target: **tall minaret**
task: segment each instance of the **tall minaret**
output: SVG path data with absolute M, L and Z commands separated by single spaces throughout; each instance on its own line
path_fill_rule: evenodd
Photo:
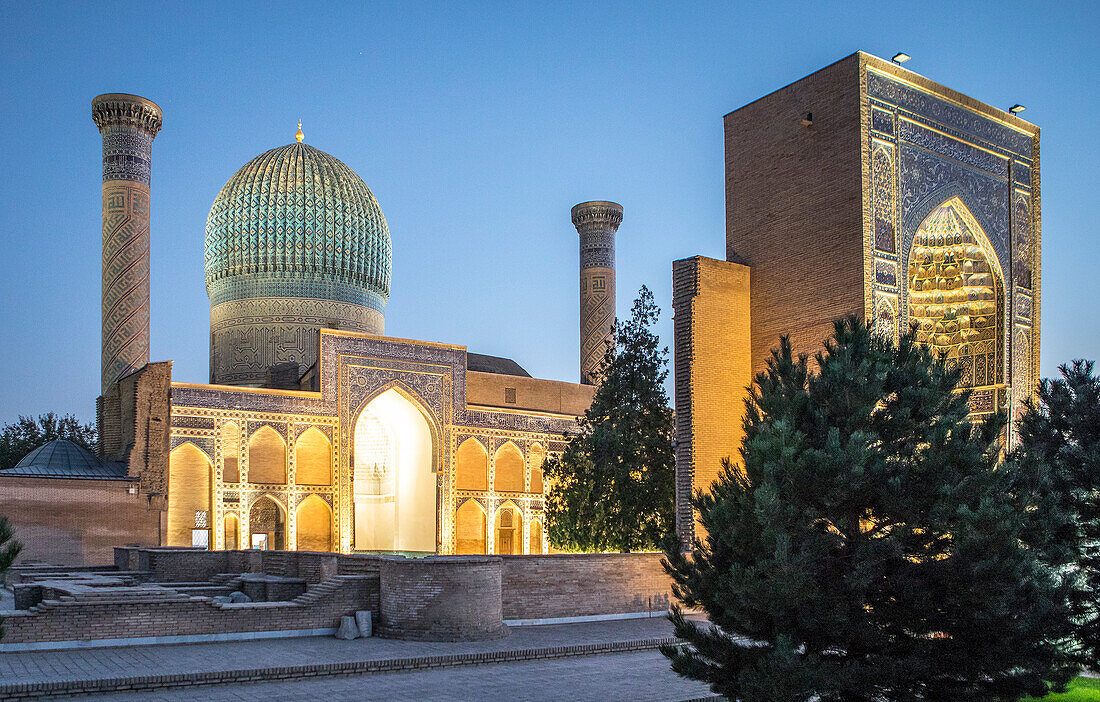
M 580 368 L 581 384 L 596 384 L 608 341 L 613 340 L 615 313 L 615 235 L 623 216 L 622 205 L 607 201 L 590 201 L 575 205 L 571 211 L 572 221 L 580 236 Z
M 92 105 L 93 119 L 102 136 L 102 338 L 101 377 L 103 393 L 120 378 L 146 365 L 149 360 L 149 260 L 151 146 L 162 125 L 162 111 L 154 102 L 138 96 L 126 94 L 105 94 L 94 98 Z

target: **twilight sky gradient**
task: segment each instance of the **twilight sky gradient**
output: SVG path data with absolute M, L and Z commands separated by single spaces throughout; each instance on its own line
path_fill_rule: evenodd
M 381 204 L 393 238 L 393 280 L 385 330 L 392 336 L 465 344 L 473 351 L 513 357 L 537 377 L 578 380 L 577 236 L 568 218 L 571 205 L 589 199 L 614 199 L 626 209 L 618 240 L 618 308 L 625 315 L 640 284 L 651 286 L 662 309 L 661 338 L 671 343 L 671 260 L 694 254 L 724 257 L 723 114 L 860 49 L 888 58 L 901 49 L 914 57 L 905 67 L 997 107 L 1025 104 L 1024 118 L 1042 127 L 1042 373 L 1073 357 L 1100 358 L 1100 296 L 1096 125 L 1100 117 L 1100 6 L 1093 2 L 911 2 L 722 3 L 306 3 L 6 3 L 0 36 L 0 111 L 8 173 L 0 202 L 0 241 L 7 256 L 0 281 L 3 376 L 0 386 L 0 422 L 50 409 L 92 420 L 99 387 L 100 261 L 100 138 L 90 116 L 90 99 L 103 92 L 131 92 L 150 98 L 164 108 L 164 128 L 154 143 L 152 238 L 152 360 L 174 359 L 174 380 L 207 382 L 209 305 L 202 276 L 205 215 L 220 187 L 246 160 L 292 140 L 300 116 L 308 143 L 340 158 L 363 177 Z

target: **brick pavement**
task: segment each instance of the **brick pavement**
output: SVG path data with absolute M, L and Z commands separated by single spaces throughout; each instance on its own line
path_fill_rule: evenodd
M 482 642 L 450 643 L 401 641 L 376 638 L 345 641 L 324 637 L 160 646 L 148 646 L 0 654 L 0 699 L 11 692 L 13 685 L 87 681 L 146 676 L 188 676 L 216 674 L 220 672 L 337 664 L 383 663 L 370 668 L 383 670 L 389 662 L 396 662 L 391 668 L 406 667 L 401 659 L 421 659 L 425 657 L 484 656 L 498 660 L 516 652 L 517 659 L 590 653 L 592 649 L 575 651 L 571 647 L 594 647 L 625 646 L 670 636 L 672 626 L 662 617 L 645 619 L 524 627 L 513 627 L 508 638 Z M 441 661 L 440 665 L 454 664 Z
M 543 660 L 361 676 L 229 685 L 196 689 L 177 689 L 149 692 L 108 694 L 91 698 L 99 702 L 134 702 L 139 699 L 154 702 L 181 702 L 201 697 L 206 702 L 240 702 L 262 699 L 266 702 L 297 702 L 303 699 L 323 699 L 327 702 L 358 702 L 362 700 L 508 700 L 512 702 L 531 700 L 569 700 L 573 702 L 614 702 L 625 699 L 634 702 L 699 700 L 713 697 L 704 684 L 680 678 L 670 670 L 666 660 L 657 650 L 576 658 Z

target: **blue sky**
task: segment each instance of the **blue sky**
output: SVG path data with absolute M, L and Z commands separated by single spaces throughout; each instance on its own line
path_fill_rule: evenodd
M 575 381 L 578 373 L 577 236 L 568 218 L 571 205 L 588 199 L 614 199 L 626 209 L 618 240 L 618 307 L 625 315 L 640 284 L 649 284 L 662 308 L 661 335 L 671 343 L 671 260 L 697 254 L 724 257 L 723 114 L 859 49 L 887 58 L 902 49 L 913 57 L 906 67 L 997 107 L 1023 102 L 1042 136 L 1042 373 L 1073 357 L 1100 358 L 1100 296 L 1096 124 L 1100 116 L 1100 5 L 1089 3 L 844 2 L 840 3 L 293 3 L 6 3 L 0 35 L 0 110 L 7 174 L 0 203 L 0 239 L 7 257 L 0 283 L 4 379 L 0 386 L 0 422 L 51 409 L 92 419 L 99 386 L 100 139 L 90 117 L 90 99 L 103 92 L 130 92 L 149 97 L 165 110 L 164 129 L 154 142 L 151 358 L 174 361 L 174 379 L 205 383 L 208 363 L 208 303 L 203 283 L 202 241 L 206 214 L 221 185 L 252 156 L 291 140 L 300 116 L 308 143 L 339 157 L 363 177 L 381 203 L 393 237 L 394 266 L 386 330 L 393 336 L 466 344 L 473 351 L 513 357 L 536 376 Z

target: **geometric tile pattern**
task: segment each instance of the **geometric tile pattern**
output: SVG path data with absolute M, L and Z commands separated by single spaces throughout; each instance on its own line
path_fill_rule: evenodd
M 1039 326 L 1039 138 L 1006 119 L 981 114 L 965 103 L 965 98 L 867 66 L 861 89 L 868 103 L 863 146 L 871 212 L 866 225 L 869 316 L 882 332 L 906 330 L 913 321 L 921 325 L 920 335 L 935 348 L 947 348 L 964 373 L 963 384 L 977 389 L 971 395 L 971 410 L 976 414 L 1005 409 L 1017 413 L 1024 399 L 1033 392 L 1038 376 Z
M 102 339 L 101 380 L 103 393 L 120 378 L 144 366 L 149 361 L 149 250 L 151 153 L 152 143 L 162 124 L 160 107 L 142 97 L 122 94 L 105 94 L 93 99 L 93 119 L 102 136 Z
M 603 200 L 578 204 L 572 208 L 572 220 L 580 236 L 580 367 L 582 384 L 596 384 L 608 342 L 614 338 L 615 306 L 615 234 L 622 220 L 623 212 L 621 205 Z
M 211 306 L 211 376 L 214 383 L 250 384 L 262 381 L 269 364 L 295 360 L 303 371 L 317 361 L 319 328 L 330 328 L 381 334 L 391 272 L 391 243 L 387 223 L 373 194 L 358 175 L 337 158 L 303 143 L 295 143 L 262 153 L 239 169 L 220 191 L 211 208 L 206 224 L 205 247 L 206 284 Z

